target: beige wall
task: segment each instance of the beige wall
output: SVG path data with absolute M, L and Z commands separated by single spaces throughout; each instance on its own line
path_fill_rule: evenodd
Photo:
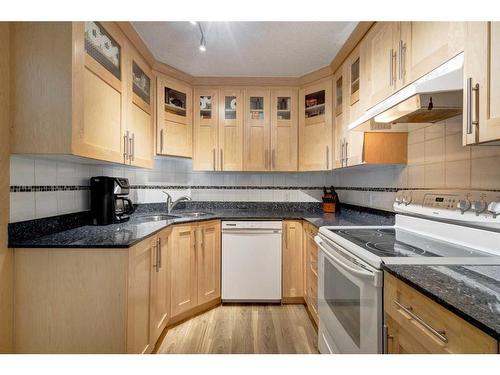
M 12 250 L 7 248 L 7 227 L 9 215 L 9 92 L 10 88 L 9 83 L 9 24 L 0 22 L 0 353 L 12 352 L 12 329 L 13 275 L 13 257 Z

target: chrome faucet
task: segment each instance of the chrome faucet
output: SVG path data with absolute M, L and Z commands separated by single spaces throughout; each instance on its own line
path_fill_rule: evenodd
M 185 201 L 189 201 L 193 200 L 191 198 L 187 196 L 183 196 L 174 201 L 172 201 L 172 197 L 171 196 L 168 192 L 164 191 L 161 191 L 167 196 L 166 203 L 167 209 L 167 213 L 169 213 L 180 203 Z

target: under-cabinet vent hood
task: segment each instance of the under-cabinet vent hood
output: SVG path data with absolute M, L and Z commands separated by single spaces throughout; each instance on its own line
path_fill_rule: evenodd
M 436 69 L 407 86 L 380 103 L 366 111 L 361 117 L 348 125 L 349 130 L 362 131 L 409 131 L 405 124 L 412 123 L 433 123 L 462 114 L 463 108 L 463 67 L 464 57 L 461 53 Z

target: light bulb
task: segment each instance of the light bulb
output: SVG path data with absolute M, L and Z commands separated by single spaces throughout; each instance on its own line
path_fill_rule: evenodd
M 199 49 L 201 52 L 205 52 L 206 50 L 206 46 L 204 44 L 200 44 Z

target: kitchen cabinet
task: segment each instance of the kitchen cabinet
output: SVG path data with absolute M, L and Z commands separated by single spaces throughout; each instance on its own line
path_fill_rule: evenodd
M 169 244 L 171 237 L 171 228 L 167 228 L 159 232 L 160 233 L 153 239 L 152 258 L 153 256 L 151 285 L 151 317 L 150 321 L 151 331 L 151 343 L 154 345 L 167 325 L 170 318 L 170 274 L 171 270 L 168 264 L 168 254 Z
M 468 145 L 480 143 L 493 144 L 500 144 L 500 79 L 498 75 L 500 70 L 500 22 L 466 22 L 466 29 L 464 67 L 464 104 L 463 127 L 463 144 Z
M 175 225 L 172 229 L 169 254 L 169 264 L 171 277 L 170 281 L 171 289 L 171 318 L 187 317 L 198 307 L 210 302 L 217 301 L 220 297 L 220 221 L 215 220 L 196 224 L 192 223 L 188 224 Z
M 299 171 L 328 170 L 332 168 L 333 153 L 332 146 L 332 82 L 330 78 L 319 83 L 313 84 L 305 87 L 300 90 L 299 99 Z
M 186 157 L 192 157 L 192 92 L 191 88 L 184 84 L 158 72 L 157 77 L 157 136 L 158 140 L 157 145 L 157 154 L 164 155 Z
M 243 171 L 243 165 L 243 102 L 241 90 L 233 89 L 221 89 L 219 94 L 220 100 L 219 109 L 219 152 L 216 156 L 218 159 L 219 170 L 224 171 Z
M 270 90 L 266 89 L 246 89 L 244 95 L 245 100 L 244 135 L 244 159 L 243 166 L 245 171 L 266 171 L 270 169 L 271 162 L 270 147 Z
M 148 116 L 137 110 L 137 102 L 131 97 L 132 61 L 136 62 L 147 75 L 150 69 L 142 63 L 138 53 L 114 22 L 48 22 L 38 23 L 25 22 L 12 24 L 12 47 L 13 124 L 13 137 L 12 152 L 22 154 L 57 154 L 72 155 L 110 162 L 147 166 L 151 166 L 150 148 L 144 146 L 152 142 Z M 127 132 L 135 133 L 135 142 L 130 138 L 126 138 Z M 135 158 L 130 158 L 130 152 L 135 147 Z
M 387 349 L 389 354 L 433 353 L 439 354 L 466 353 L 498 353 L 498 344 L 496 340 L 414 289 L 404 282 L 385 272 L 384 277 L 384 299 L 385 321 L 387 328 Z
M 297 104 L 298 94 L 297 89 L 273 89 L 271 92 L 271 154 L 271 171 L 297 171 L 298 165 L 298 111 Z
M 197 262 L 197 277 L 198 293 L 197 304 L 200 305 L 219 299 L 221 296 L 221 224 L 218 220 L 203 222 L 198 225 L 198 232 L 196 238 L 198 239 L 196 256 Z
M 204 171 L 214 171 L 219 170 L 219 165 L 217 162 L 219 153 L 218 142 L 218 109 L 219 104 L 218 99 L 218 89 L 194 89 L 194 117 L 193 140 L 193 170 Z
M 297 303 L 303 301 L 304 291 L 304 277 L 303 232 L 302 221 L 298 220 L 285 220 L 283 223 L 283 274 L 282 297 L 283 302 Z
M 305 266 L 305 272 L 304 276 L 305 284 L 305 288 L 304 292 L 306 304 L 311 317 L 317 328 L 319 323 L 318 308 L 318 248 L 313 238 L 317 235 L 317 228 L 308 223 L 304 223 L 304 254 L 305 258 L 304 262 Z
M 367 74 L 365 79 L 369 96 L 369 107 L 374 106 L 391 95 L 398 90 L 433 70 L 464 50 L 464 22 L 415 22 L 377 22 L 370 30 L 362 41 L 361 46 L 364 67 L 363 71 Z

